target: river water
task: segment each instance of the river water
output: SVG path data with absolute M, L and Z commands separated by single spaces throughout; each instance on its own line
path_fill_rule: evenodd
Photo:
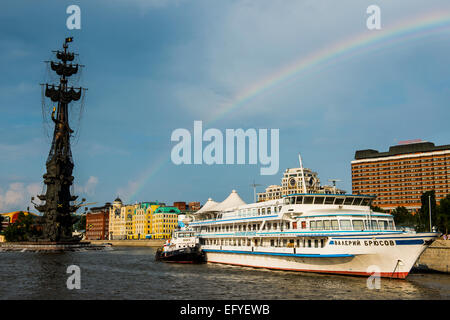
M 61 253 L 57 254 L 22 252 L 0 252 L 0 299 L 161 299 L 168 300 L 191 299 L 223 299 L 227 300 L 240 299 L 248 300 L 309 299 L 450 299 L 450 276 L 443 274 L 410 274 L 406 280 L 397 280 L 381 279 L 380 289 L 367 289 L 367 278 L 359 277 L 278 271 L 212 264 L 193 265 L 164 263 L 154 261 L 155 248 L 115 247 L 111 250 Z M 68 290 L 66 283 L 68 278 L 67 267 L 76 264 L 80 269 L 81 289 Z

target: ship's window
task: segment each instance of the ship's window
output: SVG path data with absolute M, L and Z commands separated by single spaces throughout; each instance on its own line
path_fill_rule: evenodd
M 316 230 L 323 230 L 323 222 L 322 220 L 318 220 L 316 224 Z
M 384 220 L 379 220 L 378 223 L 381 230 L 386 230 L 388 227 L 388 222 Z
M 314 197 L 310 197 L 306 196 L 305 195 L 303 204 L 312 204 L 313 202 Z
M 330 230 L 331 228 L 331 224 L 330 220 L 324 220 L 323 222 L 324 230 Z
M 379 230 L 378 224 L 376 220 L 371 220 L 371 229 L 374 230 Z
M 302 229 L 306 229 L 306 221 L 302 221 L 301 223 L 301 227 Z
M 334 197 L 326 197 L 325 202 L 325 204 L 333 204 L 335 199 Z
M 270 243 L 271 247 L 274 247 L 275 243 L 273 239 L 269 241 L 271 242 Z
M 281 212 L 281 208 L 283 207 L 279 206 L 278 208 L 278 212 Z
M 292 224 L 292 228 L 295 229 L 297 229 L 297 222 L 293 222 Z
M 339 228 L 338 221 L 336 220 L 331 220 L 332 231 L 333 230 L 339 230 Z
M 265 208 L 263 208 L 261 209 L 263 216 L 265 213 Z
M 363 220 L 352 220 L 353 230 L 364 230 L 364 225 Z
M 271 214 L 271 209 L 269 206 L 267 209 L 267 214 Z
M 344 205 L 351 205 L 354 199 L 353 197 L 347 197 L 345 200 Z
M 296 204 L 302 204 L 303 197 L 301 196 L 297 196 L 296 199 Z
M 325 199 L 325 197 L 315 197 L 314 204 L 323 204 Z
M 310 221 L 310 229 L 312 230 L 316 230 L 316 221 Z
M 271 228 L 271 224 L 269 223 L 267 223 L 267 230 L 270 230 Z
M 308 243 L 308 247 L 311 247 L 312 242 L 311 241 L 309 238 Z
M 336 205 L 340 205 L 344 202 L 344 198 L 336 198 L 334 205 L 335 204 Z
M 322 249 L 324 246 L 324 239 L 322 239 L 320 240 L 321 244 Z
M 283 246 L 286 246 L 287 244 L 287 239 L 283 239 Z
M 295 204 L 295 197 L 289 197 L 289 204 Z
M 363 199 L 362 203 L 360 204 L 363 206 L 368 206 L 370 201 L 370 199 Z
M 389 226 L 389 230 L 394 230 L 394 228 L 393 221 L 388 221 Z
M 349 220 L 341 220 L 339 221 L 341 230 L 352 230 L 351 223 L 351 221 Z

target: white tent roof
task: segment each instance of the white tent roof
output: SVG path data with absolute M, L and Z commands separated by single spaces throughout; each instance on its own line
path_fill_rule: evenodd
M 241 198 L 236 191 L 237 190 L 232 190 L 232 191 L 228 197 L 223 201 L 215 206 L 211 208 L 209 208 L 209 211 L 223 211 L 229 209 L 235 208 L 239 206 L 247 204 L 241 199 Z
M 196 212 L 196 214 L 205 212 L 212 211 L 210 210 L 213 206 L 214 208 L 218 203 L 214 201 L 210 198 L 208 200 L 203 207 Z

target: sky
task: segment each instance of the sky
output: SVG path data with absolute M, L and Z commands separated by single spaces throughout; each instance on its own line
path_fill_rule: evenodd
M 79 54 L 79 62 L 86 66 L 80 77 L 80 84 L 87 88 L 84 111 L 72 147 L 75 166 L 74 193 L 99 206 L 120 196 L 124 202 L 161 201 L 171 205 L 174 201 L 200 201 L 203 205 L 209 197 L 222 202 L 234 188 L 247 203 L 253 201 L 253 181 L 264 186 L 279 184 L 285 168 L 298 167 L 298 152 L 302 155 L 304 166 L 317 172 L 323 185 L 330 179 L 340 179 L 337 186 L 351 193 L 351 164 L 356 150 L 375 149 L 381 152 L 403 140 L 422 139 L 439 145 L 450 144 L 449 118 L 450 78 L 450 3 L 446 0 L 369 0 L 245 0 L 204 0 L 14 1 L 6 0 L 0 5 L 0 212 L 32 208 L 30 198 L 41 192 L 49 147 L 48 128 L 43 120 L 40 84 L 50 79 L 44 61 L 55 59 L 50 50 L 59 50 L 65 37 L 75 37 L 70 48 Z M 203 130 L 214 127 L 224 133 L 226 129 L 279 129 L 279 171 L 274 175 L 260 175 L 261 164 L 221 165 L 175 165 L 169 156 L 175 144 L 170 137 L 175 129 L 184 128 L 192 132 L 195 119 L 203 121 Z M 68 30 L 66 7 L 75 4 L 81 8 L 81 30 Z M 381 30 L 369 30 L 365 24 L 369 14 L 365 11 L 372 3 L 380 6 Z M 420 21 L 432 21 L 438 15 L 444 23 L 434 26 Z M 388 37 L 396 30 L 406 31 L 394 37 Z M 379 41 L 364 41 L 379 37 Z

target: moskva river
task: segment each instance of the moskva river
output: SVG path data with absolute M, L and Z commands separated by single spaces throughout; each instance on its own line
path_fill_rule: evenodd
M 155 248 L 145 248 L 115 247 L 111 250 L 99 251 L 73 252 L 57 254 L 49 254 L 26 252 L 0 252 L 0 299 L 165 299 L 169 300 L 182 299 L 275 299 L 450 299 L 450 276 L 443 274 L 427 274 L 411 273 L 406 280 L 397 280 L 381 279 L 379 289 L 367 289 L 367 278 L 346 276 L 322 275 L 308 273 L 276 271 L 212 264 L 195 265 L 162 263 L 154 260 Z M 67 272 L 70 265 L 79 266 L 79 279 L 80 289 L 68 289 L 67 282 L 73 271 Z

